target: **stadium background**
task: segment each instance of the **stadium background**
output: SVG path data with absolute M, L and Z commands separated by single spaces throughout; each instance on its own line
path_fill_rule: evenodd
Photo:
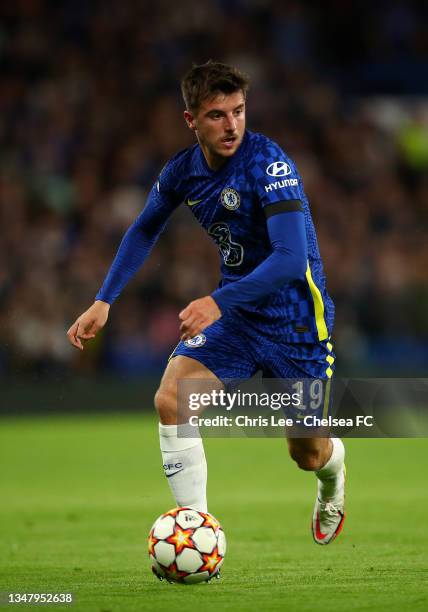
M 373 2 L 364 11 L 360 2 L 322 4 L 252 0 L 182 1 L 179 11 L 171 1 L 143 2 L 22 0 L 0 6 L 0 326 L 0 376 L 11 384 L 5 405 L 26 387 L 36 394 L 41 385 L 73 385 L 86 378 L 155 382 L 178 338 L 178 311 L 193 298 L 207 294 L 217 285 L 218 252 L 184 208 L 177 213 L 145 266 L 114 306 L 105 332 L 81 354 L 70 349 L 64 332 L 78 315 L 92 303 L 123 234 L 144 204 L 146 195 L 167 158 L 194 141 L 183 121 L 178 79 L 192 63 L 212 58 L 233 62 L 252 76 L 248 102 L 248 126 L 275 138 L 298 164 L 312 206 L 330 291 L 336 305 L 335 341 L 339 372 L 346 375 L 423 375 L 428 365 L 428 230 L 428 156 L 427 5 L 423 2 Z

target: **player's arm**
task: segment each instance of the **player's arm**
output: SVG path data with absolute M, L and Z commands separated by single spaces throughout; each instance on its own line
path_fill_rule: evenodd
M 177 201 L 159 191 L 159 182 L 152 189 L 144 209 L 135 221 L 127 231 L 122 240 L 113 262 L 101 288 L 97 294 L 93 305 L 81 315 L 76 320 L 67 332 L 68 339 L 72 345 L 81 350 L 84 348 L 82 341 L 94 338 L 97 333 L 107 322 L 110 306 L 119 295 L 127 283 L 135 274 L 147 257 L 165 226 L 169 216 L 177 205 Z
M 266 206 L 264 210 L 266 215 L 268 232 L 273 251 L 266 259 L 249 274 L 238 281 L 227 285 L 214 291 L 212 295 L 196 300 L 180 313 L 182 339 L 189 338 L 197 334 L 220 317 L 222 313 L 245 304 L 254 304 L 275 291 L 288 282 L 304 279 L 307 265 L 307 243 L 304 216 L 300 200 L 288 200 Z
M 246 304 L 254 304 L 274 292 L 286 283 L 304 279 L 307 266 L 307 243 L 304 216 L 300 200 L 287 200 L 266 206 L 264 210 L 267 218 L 267 226 L 269 237 L 273 250 L 271 254 L 249 274 L 237 282 L 229 284 L 213 292 L 213 297 L 222 312 Z

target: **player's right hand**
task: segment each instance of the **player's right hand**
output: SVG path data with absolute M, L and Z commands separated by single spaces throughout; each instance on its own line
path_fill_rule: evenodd
M 69 329 L 67 335 L 69 342 L 75 347 L 83 351 L 84 346 L 81 340 L 88 340 L 95 337 L 99 330 L 104 326 L 107 321 L 110 307 L 110 304 L 99 300 L 97 300 L 90 308 L 77 318 L 77 319 Z

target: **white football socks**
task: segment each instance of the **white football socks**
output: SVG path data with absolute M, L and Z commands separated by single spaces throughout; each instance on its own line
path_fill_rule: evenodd
M 333 448 L 332 453 L 328 461 L 319 471 L 315 472 L 318 479 L 318 496 L 321 501 L 325 502 L 330 501 L 343 503 L 344 479 L 344 465 L 345 449 L 342 441 L 338 438 L 331 438 Z
M 168 480 L 170 488 L 178 506 L 187 506 L 203 512 L 207 512 L 206 486 L 207 482 L 207 467 L 202 438 L 195 437 L 195 428 L 188 424 L 176 425 L 164 425 L 159 423 L 160 446 L 165 474 Z M 193 437 L 185 437 L 187 433 Z

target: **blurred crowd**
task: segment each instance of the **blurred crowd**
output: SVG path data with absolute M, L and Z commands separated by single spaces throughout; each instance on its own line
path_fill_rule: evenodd
M 176 212 L 148 261 L 112 308 L 109 325 L 80 355 L 69 346 L 64 333 L 77 316 L 92 303 L 125 230 L 142 209 L 147 193 L 168 157 L 194 142 L 183 122 L 178 80 L 191 65 L 211 58 L 234 63 L 252 77 L 248 101 L 248 126 L 275 139 L 297 163 L 311 204 L 331 294 L 336 304 L 335 342 L 342 364 L 408 368 L 428 366 L 428 102 L 427 93 L 428 43 L 427 9 L 424 2 L 373 2 L 365 12 L 359 2 L 331 2 L 316 8 L 310 3 L 265 0 L 157 1 L 16 0 L 0 7 L 0 373 L 101 371 L 130 375 L 157 374 L 178 341 L 178 311 L 192 299 L 212 292 L 218 280 L 218 252 L 184 207 Z

